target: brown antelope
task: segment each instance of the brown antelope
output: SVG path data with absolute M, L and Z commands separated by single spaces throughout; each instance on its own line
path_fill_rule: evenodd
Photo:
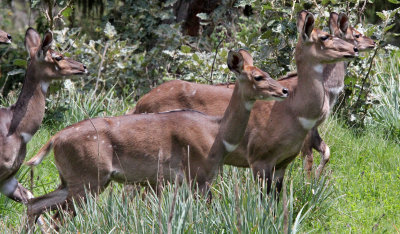
M 11 35 L 10 35 L 7 33 L 1 30 L 0 31 L 0 44 L 10 44 L 12 42 L 12 38 Z
M 252 106 L 257 99 L 283 99 L 288 95 L 288 91 L 266 73 L 254 66 L 252 58 L 249 53 L 244 50 L 238 52 L 230 52 L 228 56 L 228 67 L 237 74 L 237 81 L 228 106 L 222 118 L 211 117 L 196 111 L 173 111 L 156 114 L 126 115 L 117 117 L 97 118 L 79 122 L 62 130 L 52 137 L 32 159 L 28 161 L 27 165 L 34 166 L 40 163 L 47 154 L 54 148 L 55 161 L 62 182 L 58 189 L 48 194 L 30 200 L 28 206 L 28 214 L 32 219 L 47 209 L 53 209 L 60 205 L 66 204 L 74 198 L 85 197 L 85 188 L 92 193 L 101 193 L 111 181 L 134 183 L 148 183 L 152 186 L 156 185 L 160 177 L 170 181 L 177 177 L 179 180 L 195 178 L 201 192 L 205 192 L 217 169 L 222 164 L 225 151 L 220 149 L 217 143 L 209 157 L 207 156 L 214 141 L 222 142 L 227 151 L 232 151 L 245 131 Z
M 26 31 L 25 40 L 25 45 L 30 57 L 30 61 L 28 65 L 22 90 L 16 103 L 10 107 L 0 109 L 0 192 L 13 200 L 26 204 L 28 200 L 33 197 L 32 193 L 25 188 L 16 180 L 15 176 L 26 156 L 26 145 L 38 129 L 42 121 L 45 110 L 45 99 L 47 90 L 51 81 L 63 77 L 73 75 L 77 75 L 86 73 L 86 67 L 82 64 L 71 59 L 65 57 L 61 54 L 54 51 L 50 48 L 53 38 L 52 33 L 48 32 L 44 35 L 42 43 L 38 33 L 34 29 L 30 28 Z
M 239 147 L 225 158 L 225 164 L 243 167 L 251 167 L 255 175 L 264 175 L 270 179 L 267 184 L 270 184 L 273 170 L 281 182 L 287 164 L 298 154 L 308 131 L 322 118 L 329 113 L 329 104 L 323 87 L 324 73 L 324 66 L 329 63 L 333 63 L 355 56 L 357 49 L 353 45 L 313 27 L 314 21 L 313 15 L 303 10 L 299 15 L 298 21 L 299 41 L 296 47 L 296 62 L 298 69 L 298 75 L 289 75 L 299 77 L 295 79 L 285 79 L 278 82 L 289 89 L 290 94 L 288 99 L 282 102 L 269 102 L 257 101 L 253 108 L 245 135 Z M 182 81 L 166 82 L 144 96 L 136 106 L 135 113 L 148 112 L 156 112 L 168 110 L 175 108 L 192 108 L 203 111 L 211 115 L 220 115 L 225 109 L 217 109 L 213 106 L 225 106 L 221 101 L 223 95 L 229 95 L 230 90 L 225 88 L 194 84 Z M 180 89 L 171 89 L 171 84 L 179 85 Z
M 375 42 L 371 39 L 363 35 L 354 28 L 349 26 L 348 18 L 346 14 L 342 13 L 339 14 L 332 12 L 329 19 L 329 26 L 331 34 L 355 45 L 360 52 L 372 49 L 375 47 Z M 313 148 L 319 152 L 321 156 L 321 161 L 315 172 L 316 178 L 320 176 L 324 168 L 330 157 L 330 149 L 320 136 L 318 130 L 318 126 L 326 119 L 321 118 L 311 130 L 308 134 L 304 142 L 301 152 L 304 159 L 304 164 L 305 170 L 309 173 L 311 173 L 313 162 Z M 336 102 L 340 92 L 342 91 L 344 86 L 345 68 L 346 66 L 344 61 L 325 65 L 323 75 L 324 73 L 324 85 L 326 94 L 328 98 L 330 110 L 331 110 Z M 288 79 L 297 80 L 296 75 Z
M 191 83 L 179 80 L 175 80 L 167 82 L 154 89 L 142 97 L 138 102 L 135 109 L 129 113 L 153 113 L 175 109 L 181 109 L 188 108 L 201 111 L 209 115 L 218 116 L 222 115 L 228 103 L 226 100 L 232 91 L 222 86 L 214 86 Z M 348 17 L 344 14 L 339 14 L 332 12 L 330 16 L 329 23 L 330 29 L 332 34 L 356 45 L 359 51 L 365 51 L 374 48 L 375 42 L 371 39 L 363 35 L 355 29 L 348 26 Z M 323 77 L 325 90 L 328 97 L 330 109 L 332 108 L 338 96 L 344 85 L 344 62 L 324 65 Z M 317 125 L 307 135 L 302 150 L 302 154 L 307 156 L 305 162 L 305 167 L 307 171 L 311 171 L 313 161 L 312 148 L 314 148 L 320 152 L 322 157 L 321 163 L 316 171 L 317 178 L 320 175 L 325 165 L 329 159 L 329 148 L 321 138 L 317 130 Z M 277 81 L 289 87 L 296 87 L 298 80 L 297 73 L 295 72 Z M 248 166 L 247 161 L 240 161 L 240 166 Z M 318 125 L 322 122 L 322 118 L 317 124 Z M 237 165 L 233 161 L 233 165 Z

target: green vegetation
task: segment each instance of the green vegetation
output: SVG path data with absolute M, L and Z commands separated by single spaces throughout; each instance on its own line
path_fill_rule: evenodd
M 344 128 L 342 124 L 333 118 L 323 128 L 324 136 L 331 148 L 332 156 L 324 177 L 318 182 L 308 180 L 303 173 L 301 158 L 296 159 L 289 167 L 286 180 L 289 221 L 297 232 L 347 232 L 368 233 L 373 231 L 393 233 L 400 227 L 399 209 L 400 197 L 400 158 L 400 146 L 385 137 L 384 132 L 369 130 L 359 137 L 351 130 Z M 250 170 L 230 167 L 224 167 L 224 177 L 219 177 L 213 187 L 213 201 L 210 206 L 202 198 L 194 199 L 187 184 L 178 188 L 171 226 L 174 234 L 179 231 L 198 232 L 212 232 L 217 231 L 236 232 L 239 227 L 245 232 L 281 232 L 284 226 L 283 197 L 281 196 L 278 206 L 268 198 L 261 201 L 259 194 L 260 189 L 253 179 Z M 61 232 L 90 232 L 94 231 L 105 232 L 117 232 L 126 231 L 138 233 L 159 232 L 160 217 L 163 232 L 167 231 L 175 189 L 175 185 L 166 185 L 161 197 L 161 208 L 157 196 L 151 191 L 146 191 L 142 188 L 137 191 L 125 191 L 121 185 L 113 184 L 97 199 L 91 197 L 83 207 L 78 209 L 77 218 L 67 217 Z M 0 229 L 10 231 L 18 231 L 23 229 L 25 207 L 6 199 L 2 196 L 0 201 L 1 213 Z M 57 170 L 52 162 L 53 158 L 49 156 L 35 171 L 35 182 L 34 193 L 38 195 L 52 190 L 59 184 Z M 50 130 L 42 129 L 29 144 L 29 157 L 33 155 L 47 140 L 52 135 Z M 30 180 L 28 168 L 22 167 L 19 179 L 29 188 Z

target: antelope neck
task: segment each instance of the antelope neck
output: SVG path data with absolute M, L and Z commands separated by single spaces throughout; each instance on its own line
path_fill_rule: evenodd
M 23 133 L 33 135 L 38 129 L 43 120 L 45 109 L 45 98 L 47 90 L 48 83 L 44 83 L 39 78 L 37 74 L 38 71 L 33 67 L 29 66 L 26 73 L 22 90 L 20 95 L 15 105 L 11 107 L 12 114 L 12 118 L 10 127 L 8 135 L 12 135 L 16 132 L 19 134 Z
M 209 154 L 209 157 L 217 159 L 222 162 L 223 158 L 229 153 L 235 150 L 241 141 L 247 127 L 248 122 L 252 105 L 254 100 L 248 100 L 240 87 L 240 85 L 237 80 L 230 102 L 220 122 L 219 130 Z
M 339 93 L 341 92 L 344 86 L 345 67 L 345 63 L 343 62 L 337 62 L 339 63 L 325 65 L 324 70 L 324 85 L 326 92 L 329 97 L 330 103 L 329 102 L 331 109 L 335 102 Z
M 298 85 L 293 95 L 294 97 L 292 100 L 292 107 L 298 115 L 300 117 L 313 120 L 319 117 L 323 108 L 324 103 L 325 99 L 325 92 L 323 84 L 323 71 L 324 65 L 316 63 L 311 63 L 306 60 L 296 61 L 298 70 Z

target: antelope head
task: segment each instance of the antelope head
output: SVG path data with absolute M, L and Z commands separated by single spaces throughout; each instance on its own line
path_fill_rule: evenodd
M 349 25 L 349 19 L 347 15 L 343 13 L 338 14 L 334 12 L 331 12 L 329 22 L 330 33 L 335 36 L 347 41 L 348 42 L 353 44 L 357 47 L 360 52 L 370 50 L 375 48 L 376 43 L 370 38 L 364 35 Z
M 25 46 L 29 54 L 30 58 L 30 62 L 28 68 L 33 68 L 35 73 L 36 72 L 40 73 L 40 78 L 47 82 L 48 82 L 54 79 L 58 79 L 62 78 L 66 76 L 86 74 L 87 72 L 86 66 L 81 63 L 74 60 L 66 57 L 62 54 L 51 49 L 51 45 L 53 40 L 53 34 L 49 31 L 44 34 L 42 42 L 40 39 L 40 35 L 32 28 L 30 28 L 26 31 L 25 40 Z
M 241 88 L 249 91 L 244 91 L 241 93 L 247 95 L 246 99 L 254 101 L 257 100 L 281 100 L 285 99 L 288 95 L 288 90 L 275 80 L 271 78 L 269 74 L 254 66 L 252 57 L 246 50 L 240 49 L 238 52 L 230 51 L 228 55 L 228 59 L 227 61 L 229 69 L 234 72 L 237 76 Z
M 319 29 L 314 28 L 314 24 L 315 20 L 312 14 L 304 10 L 299 13 L 297 25 L 298 30 L 300 34 L 296 49 L 296 60 L 307 60 L 307 62 L 326 63 L 333 63 L 351 58 L 357 57 L 358 48 L 351 43 L 345 41 L 336 36 L 333 36 L 328 33 L 323 31 Z

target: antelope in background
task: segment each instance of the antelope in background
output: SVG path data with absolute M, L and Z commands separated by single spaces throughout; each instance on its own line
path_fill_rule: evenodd
M 11 35 L 10 35 L 4 31 L 0 30 L 0 44 L 10 44 L 12 42 L 12 38 Z
M 62 130 L 52 137 L 32 159 L 28 161 L 26 165 L 33 166 L 38 165 L 49 152 L 54 148 L 54 155 L 61 181 L 59 188 L 52 192 L 37 198 L 30 199 L 28 205 L 28 213 L 31 222 L 45 210 L 54 209 L 59 205 L 63 207 L 73 199 L 85 197 L 85 189 L 94 194 L 101 193 L 111 181 L 131 183 L 148 183 L 154 187 L 161 177 L 172 182 L 176 177 L 180 182 L 185 178 L 190 181 L 195 178 L 201 192 L 206 192 L 208 187 L 218 169 L 222 165 L 224 154 L 234 149 L 235 145 L 239 142 L 246 128 L 251 109 L 256 99 L 282 99 L 288 96 L 288 90 L 269 77 L 267 73 L 253 66 L 253 60 L 248 52 L 241 50 L 237 52 L 230 52 L 228 56 L 228 67 L 237 74 L 237 81 L 229 104 L 222 118 L 208 116 L 197 111 L 173 111 L 156 114 L 126 115 L 117 117 L 97 118 L 79 122 Z M 209 156 L 210 149 L 214 141 L 217 142 Z M 226 149 L 220 149 L 221 143 Z
M 26 31 L 25 40 L 25 45 L 30 57 L 30 61 L 28 65 L 22 90 L 16 103 L 10 107 L 0 109 L 0 192 L 15 201 L 26 204 L 28 200 L 33 197 L 32 193 L 21 185 L 14 176 L 15 176 L 26 156 L 26 145 L 39 128 L 43 119 L 45 108 L 45 99 L 48 87 L 52 80 L 72 75 L 78 75 L 86 73 L 86 67 L 82 64 L 71 59 L 65 57 L 61 54 L 54 51 L 50 48 L 53 38 L 52 33 L 48 32 L 44 35 L 42 42 L 38 33 L 34 29 L 30 28 Z
M 325 94 L 323 81 L 325 76 L 323 70 L 327 63 L 334 63 L 345 59 L 352 58 L 356 55 L 357 48 L 353 45 L 319 30 L 314 28 L 314 19 L 311 13 L 301 11 L 298 18 L 298 29 L 300 36 L 296 49 L 296 63 L 299 71 L 296 79 L 285 79 L 278 82 L 289 89 L 290 94 L 288 99 L 282 102 L 269 102 L 257 101 L 252 110 L 247 130 L 239 147 L 225 158 L 225 164 L 241 167 L 251 167 L 255 176 L 264 174 L 268 179 L 268 187 L 270 187 L 273 172 L 275 169 L 275 177 L 282 181 L 286 166 L 299 153 L 307 133 L 316 124 L 319 119 L 324 118 L 329 112 L 329 101 Z M 193 108 L 197 110 L 204 111 L 208 114 L 219 116 L 224 109 L 216 109 L 227 105 L 222 96 L 229 95 L 230 89 L 219 87 L 195 84 L 182 81 L 171 81 L 159 86 L 143 97 L 138 103 L 135 109 L 135 113 L 148 112 L 156 112 L 180 108 Z M 179 85 L 180 89 L 171 89 L 172 84 Z
M 228 102 L 226 100 L 232 91 L 222 86 L 214 86 L 194 83 L 178 80 L 174 80 L 165 83 L 152 90 L 141 98 L 134 109 L 128 114 L 139 113 L 153 113 L 165 111 L 173 109 L 183 109 L 187 108 L 201 111 L 210 115 L 217 116 L 221 116 L 226 107 Z M 371 39 L 363 35 L 352 27 L 348 27 L 348 18 L 344 13 L 338 14 L 333 11 L 330 15 L 329 26 L 332 34 L 357 46 L 359 51 L 365 51 L 374 48 L 375 42 Z M 305 167 L 306 171 L 311 172 L 313 162 L 312 147 L 320 152 L 322 160 L 316 171 L 316 177 L 319 177 L 329 159 L 329 148 L 321 138 L 317 130 L 317 126 L 314 126 L 305 139 L 302 154 L 305 159 Z M 324 65 L 324 69 L 323 76 L 326 93 L 328 96 L 330 110 L 336 101 L 338 94 L 343 90 L 345 70 L 344 62 Z M 287 76 L 279 79 L 278 82 L 285 82 L 285 85 L 296 87 L 298 80 L 297 73 L 293 72 Z M 234 166 L 249 166 L 245 161 L 238 165 L 233 162 Z M 322 119 L 316 125 L 323 123 Z M 256 115 L 262 115 L 262 112 Z

